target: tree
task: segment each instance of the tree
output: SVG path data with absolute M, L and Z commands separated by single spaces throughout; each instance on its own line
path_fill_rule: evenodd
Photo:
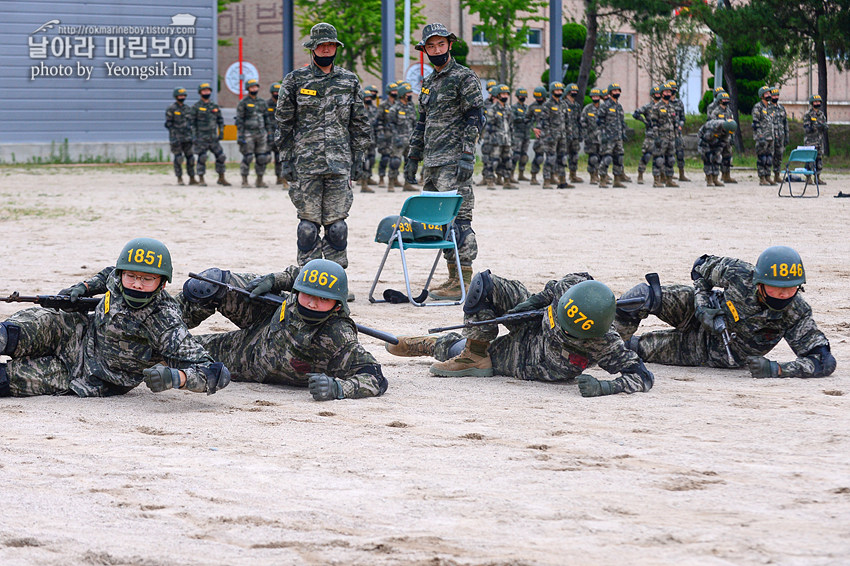
M 217 13 L 219 14 L 225 11 L 229 4 L 237 3 L 242 0 L 217 0 Z M 218 39 L 218 46 L 228 46 L 232 45 L 231 40 L 227 39 Z M 219 79 L 220 82 L 220 76 Z
M 634 28 L 641 36 L 635 51 L 639 66 L 649 74 L 652 84 L 659 84 L 668 79 L 674 79 L 682 85 L 684 72 L 702 59 L 702 46 L 703 31 L 701 22 L 693 18 L 686 12 L 679 14 L 673 13 L 649 19 Z
M 312 26 L 320 22 L 330 23 L 337 29 L 339 40 L 345 45 L 337 51 L 336 63 L 345 68 L 354 71 L 359 67 L 379 76 L 381 71 L 381 0 L 295 0 L 295 5 L 300 9 L 296 14 L 296 23 L 302 35 L 308 37 Z M 411 0 L 411 29 L 419 29 L 426 21 L 421 13 L 423 8 L 418 0 Z M 399 23 L 404 21 L 404 2 L 396 2 L 396 44 L 404 43 Z
M 516 54 L 526 49 L 525 45 L 528 40 L 529 22 L 542 21 L 547 18 L 537 13 L 543 8 L 548 6 L 548 2 L 541 0 L 461 0 L 461 5 L 480 18 L 481 24 L 476 24 L 476 30 L 483 33 L 488 43 L 488 48 L 494 60 L 498 61 L 498 81 L 512 86 L 516 67 Z
M 562 28 L 562 63 L 568 68 L 563 77 L 563 83 L 577 83 L 581 59 L 583 55 L 583 49 L 586 39 L 587 30 L 584 25 L 574 22 L 566 22 Z M 595 84 L 598 70 L 596 63 L 607 57 L 610 52 L 606 50 L 602 58 L 593 57 L 594 68 L 590 72 L 587 88 L 592 88 Z M 550 81 L 550 70 L 546 69 L 541 76 L 541 83 L 548 89 Z M 549 64 L 548 56 L 545 63 Z

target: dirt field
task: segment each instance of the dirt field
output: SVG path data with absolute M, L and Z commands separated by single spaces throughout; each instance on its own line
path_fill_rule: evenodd
M 429 358 L 392 358 L 375 338 L 361 338 L 382 364 L 391 386 L 383 398 L 316 404 L 306 390 L 237 383 L 212 396 L 172 391 L 154 395 L 143 385 L 125 396 L 102 399 L 66 397 L 0 399 L 0 564 L 173 565 L 239 564 L 348 565 L 560 565 L 564 564 L 841 565 L 850 563 L 850 330 L 847 291 L 850 280 L 850 199 L 831 198 L 850 184 L 850 176 L 824 175 L 829 184 L 819 200 L 779 199 L 775 187 L 758 187 L 753 172 L 738 174 L 740 185 L 706 189 L 699 170 L 679 189 L 631 185 L 625 190 L 581 186 L 566 192 L 523 185 L 519 191 L 477 189 L 474 226 L 481 250 L 475 267 L 522 280 L 533 290 L 568 272 L 587 270 L 619 294 L 656 270 L 664 283 L 689 281 L 690 264 L 703 252 L 752 260 L 769 244 L 788 244 L 800 251 L 807 269 L 806 295 L 839 363 L 834 376 L 816 380 L 753 380 L 746 371 L 650 366 L 657 380 L 650 393 L 583 399 L 575 386 L 525 382 L 506 377 L 442 379 L 428 377 Z M 294 263 L 296 216 L 285 190 L 174 186 L 169 173 L 111 168 L 20 170 L 0 169 L 1 292 L 52 293 L 113 264 L 123 244 L 135 236 L 153 236 L 169 244 L 175 264 L 174 293 L 190 272 L 213 266 L 262 274 Z M 406 194 L 357 194 L 349 221 L 350 286 L 358 297 L 351 310 L 357 322 L 403 335 L 462 320 L 461 308 L 370 304 L 366 296 L 384 247 L 372 241 L 379 218 L 398 211 Z M 399 256 L 394 252 L 380 288 L 403 288 Z M 432 255 L 413 252 L 413 270 L 422 281 Z M 222 331 L 232 327 L 221 317 L 208 321 L 200 331 Z M 793 356 L 784 342 L 769 357 L 783 361 Z M 0 303 L 0 320 L 17 311 L 19 305 Z

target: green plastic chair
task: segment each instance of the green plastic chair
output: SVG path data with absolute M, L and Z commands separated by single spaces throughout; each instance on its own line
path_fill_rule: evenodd
M 819 183 L 817 173 L 815 169 L 816 165 L 817 153 L 817 149 L 809 149 L 797 148 L 792 151 L 787 161 L 778 192 L 778 196 L 782 197 L 805 198 L 815 198 L 819 197 Z M 802 192 L 798 194 L 794 194 L 793 187 L 793 182 L 804 183 Z M 816 189 L 816 194 L 812 195 L 805 195 L 812 179 L 814 179 L 814 186 Z M 783 187 L 787 184 L 788 194 L 782 194 Z M 796 163 L 801 165 L 792 169 L 790 163 Z M 803 175 L 805 179 L 793 179 L 799 175 Z

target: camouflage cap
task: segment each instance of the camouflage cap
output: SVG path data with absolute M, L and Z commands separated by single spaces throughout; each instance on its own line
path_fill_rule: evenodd
M 336 28 L 331 24 L 322 22 L 313 26 L 310 33 L 310 38 L 301 44 L 307 49 L 312 50 L 316 48 L 319 44 L 326 43 L 335 43 L 340 47 L 344 47 L 343 43 L 339 41 Z
M 446 37 L 451 42 L 458 40 L 455 34 L 448 31 L 444 24 L 440 23 L 427 24 L 423 29 L 421 42 L 414 47 L 418 50 L 423 52 L 425 43 L 430 37 L 437 36 Z

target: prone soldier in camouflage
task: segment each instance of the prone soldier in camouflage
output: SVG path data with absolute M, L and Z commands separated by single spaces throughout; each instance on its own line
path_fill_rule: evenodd
M 804 145 L 816 147 L 818 153 L 815 165 L 815 169 L 818 181 L 822 185 L 826 184 L 820 177 L 822 165 L 823 138 L 828 128 L 826 116 L 822 109 L 823 103 L 822 97 L 818 94 L 814 94 L 809 97 L 810 107 L 804 115 L 802 120 L 804 133 Z
M 233 373 L 233 380 L 306 387 L 316 400 L 375 397 L 384 393 L 388 385 L 377 360 L 358 343 L 356 326 L 350 317 L 346 301 L 348 289 L 346 272 L 337 263 L 323 259 L 313 259 L 300 268 L 291 266 L 282 272 L 260 276 L 250 273 L 233 273 L 215 268 L 202 272 L 205 276 L 252 292 L 252 297 L 267 293 L 288 294 L 282 306 L 259 301 L 246 301 L 244 295 L 194 279 L 187 281 L 178 299 L 182 306 L 186 323 L 193 328 L 217 311 L 238 326 L 239 330 L 223 333 L 201 335 L 196 338 L 214 355 L 225 361 Z
M 534 102 L 528 107 L 528 127 L 535 133 L 535 140 L 532 146 L 534 157 L 530 168 L 531 176 L 530 185 L 540 185 L 537 177 L 545 163 L 546 151 L 542 132 L 545 125 L 545 120 L 546 106 L 548 95 L 546 88 L 542 86 L 537 86 L 533 92 Z
M 609 178 L 607 173 L 608 165 L 612 166 L 613 180 L 612 186 L 616 188 L 625 188 L 624 182 L 630 182 L 631 178 L 625 175 L 624 166 L 624 150 L 623 143 L 626 139 L 626 127 L 623 107 L 619 104 L 618 99 L 622 91 L 618 83 L 612 83 L 607 88 L 609 97 L 601 104 L 600 113 L 600 155 L 599 188 L 608 187 Z
M 240 165 L 240 171 L 242 178 L 242 187 L 250 187 L 248 177 L 252 160 L 256 159 L 255 170 L 257 176 L 255 184 L 257 188 L 268 187 L 263 181 L 266 166 L 271 158 L 268 141 L 269 133 L 266 124 L 268 113 L 266 101 L 258 96 L 260 85 L 256 79 L 251 79 L 246 82 L 248 95 L 238 103 L 236 112 L 237 140 L 243 158 Z
M 770 175 L 772 169 L 775 138 L 773 119 L 773 110 L 771 106 L 771 96 L 769 87 L 763 86 L 758 91 L 759 102 L 754 105 L 752 111 L 754 138 L 757 155 L 757 170 L 760 186 L 773 185 Z
M 392 136 L 391 145 L 392 155 L 390 161 L 388 179 L 388 191 L 392 191 L 397 186 L 401 186 L 398 179 L 399 172 L 404 159 L 406 162 L 410 138 L 417 122 L 416 110 L 412 100 L 412 90 L 408 85 L 403 84 L 398 87 L 398 101 L 391 109 L 386 119 L 388 134 Z M 406 192 L 419 192 L 411 183 L 405 180 L 402 190 Z
M 187 92 L 184 87 L 178 87 L 173 90 L 175 102 L 167 108 L 165 126 L 169 133 L 170 149 L 174 156 L 173 161 L 174 172 L 178 180 L 178 185 L 183 185 L 182 170 L 182 165 L 185 159 L 186 165 L 186 172 L 189 178 L 189 185 L 196 185 L 192 136 L 192 128 L 189 115 L 190 109 L 185 103 Z
M 615 327 L 628 345 L 646 361 L 671 365 L 728 368 L 747 367 L 753 377 L 826 377 L 835 371 L 836 362 L 830 351 L 830 343 L 814 322 L 811 308 L 801 295 L 801 285 L 807 280 L 799 253 L 787 246 L 772 246 L 761 253 L 755 265 L 734 258 L 704 255 L 697 259 L 692 269 L 693 286 L 679 285 L 660 286 L 660 295 L 647 284 L 641 284 L 626 292 L 621 298 L 643 297 L 644 304 L 617 310 Z M 674 328 L 633 336 L 640 321 L 652 313 Z M 779 363 L 764 358 L 783 338 L 798 357 L 794 361 Z M 722 297 L 715 302 L 711 299 L 714 287 L 722 289 Z M 729 351 L 724 347 L 723 327 L 730 333 Z
M 732 119 L 732 113 L 729 108 L 730 100 L 730 96 L 724 91 L 717 93 L 715 100 L 712 104 L 713 108 L 708 113 L 708 120 L 723 120 Z M 731 176 L 732 154 L 732 135 L 721 150 L 721 181 L 726 184 L 735 184 L 738 182 Z
M 18 312 L 0 325 L 0 355 L 12 356 L 10 361 L 0 365 L 0 396 L 22 396 L 75 394 L 81 397 L 101 397 L 126 394 L 144 380 L 154 393 L 176 387 L 211 394 L 227 385 L 230 380 L 229 368 L 215 360 L 189 332 L 181 317 L 179 306 L 163 288 L 172 278 L 171 258 L 165 244 L 149 238 L 137 238 L 127 243 L 120 253 L 115 267 L 107 267 L 93 278 L 63 290 L 58 294 L 70 296 L 72 303 L 83 297 L 105 294 L 93 312 L 69 312 L 35 307 Z
M 379 107 L 374 130 L 377 150 L 380 154 L 379 167 L 379 186 L 383 187 L 385 178 L 392 154 L 392 132 L 388 130 L 387 119 L 390 111 L 397 101 L 398 89 L 398 84 L 394 82 L 388 85 L 386 89 L 387 94 L 385 102 Z M 388 192 L 394 192 L 394 189 L 387 184 Z
M 661 85 L 662 95 L 661 100 L 653 105 L 649 112 L 648 121 L 653 129 L 655 144 L 653 152 L 653 174 L 654 180 L 653 187 L 679 187 L 673 179 L 673 168 L 675 161 L 675 131 L 677 120 L 674 110 L 670 104 L 672 93 L 668 84 Z
M 276 182 L 284 188 L 288 188 L 288 181 L 282 177 L 282 168 L 280 154 L 275 143 L 276 122 L 274 118 L 274 113 L 276 109 L 279 98 L 280 83 L 273 83 L 269 88 L 271 96 L 266 102 L 266 118 L 267 142 L 272 153 L 275 170 Z
M 771 87 L 771 103 L 773 107 L 774 133 L 774 148 L 772 168 L 774 175 L 774 183 L 780 183 L 780 170 L 782 166 L 784 151 L 789 142 L 789 132 L 787 114 L 786 109 L 779 102 L 780 87 Z
M 278 140 L 282 160 L 283 176 L 292 183 L 289 193 L 300 220 L 297 230 L 298 264 L 304 266 L 309 260 L 323 257 L 336 262 L 344 268 L 348 266 L 347 252 L 348 228 L 346 222 L 353 199 L 350 183 L 363 173 L 364 156 L 371 143 L 372 128 L 361 94 L 361 86 L 355 74 L 333 64 L 337 49 L 342 45 L 332 24 L 321 23 L 313 26 L 309 40 L 302 44 L 313 53 L 310 65 L 294 70 L 284 78 L 275 115 L 280 133 Z
M 698 150 L 703 161 L 707 187 L 724 186 L 719 177 L 723 150 L 729 142 L 731 135 L 737 130 L 737 123 L 731 119 L 726 120 L 710 120 L 701 126 L 698 132 Z
M 675 135 L 675 150 L 676 160 L 679 172 L 678 180 L 688 182 L 691 180 L 686 177 L 684 169 L 685 164 L 683 134 L 683 129 L 685 125 L 685 107 L 683 102 L 679 97 L 678 81 L 671 79 L 667 81 L 671 89 L 671 105 L 674 109 L 676 113 L 677 123 L 674 131 Z
M 366 153 L 364 161 L 364 174 L 360 180 L 362 193 L 372 193 L 376 192 L 370 186 L 378 183 L 371 176 L 376 160 L 377 144 L 376 129 L 379 109 L 376 104 L 377 96 L 378 92 L 376 87 L 371 85 L 366 88 L 362 92 L 364 104 L 369 121 L 372 128 L 372 136 L 370 145 Z
M 399 338 L 399 344 L 385 346 L 390 353 L 400 356 L 433 356 L 442 361 L 431 366 L 430 374 L 444 377 L 507 375 L 526 380 L 559 382 L 577 379 L 581 394 L 587 397 L 626 392 L 649 391 L 655 378 L 635 353 L 628 350 L 619 335 L 611 329 L 615 308 L 615 299 L 611 290 L 585 273 L 571 273 L 559 280 L 549 281 L 541 292 L 532 295 L 521 282 L 498 277 L 487 271 L 476 274 L 464 305 L 464 322 L 488 320 L 505 314 L 544 309 L 542 317 L 506 323 L 509 333 L 498 337 L 499 330 L 496 323 L 464 328 L 465 339 L 457 333 Z M 611 381 L 599 380 L 582 372 L 595 364 L 612 374 L 620 372 L 620 376 Z
M 491 168 L 502 181 L 503 189 L 510 190 L 519 188 L 511 183 L 512 159 L 512 143 L 511 138 L 512 118 L 508 105 L 510 90 L 507 85 L 501 84 L 490 88 L 490 94 L 495 99 L 489 109 L 485 128 L 489 133 L 491 151 L 490 155 L 484 158 L 490 161 Z M 491 191 L 495 188 L 492 178 L 487 180 L 487 186 Z
M 641 159 L 638 165 L 638 171 L 637 184 L 644 184 L 643 174 L 646 170 L 647 164 L 651 162 L 655 143 L 655 138 L 654 131 L 649 122 L 649 112 L 653 105 L 661 100 L 661 86 L 655 85 L 650 90 L 651 101 L 647 103 L 635 110 L 633 114 L 634 119 L 641 122 L 645 125 L 645 138 L 641 149 L 642 153 Z
M 566 147 L 567 163 L 569 171 L 569 178 L 567 183 L 580 183 L 584 180 L 577 176 L 578 160 L 583 135 L 581 119 L 581 115 L 583 108 L 583 97 L 579 100 L 579 93 L 578 84 L 571 83 L 566 86 L 566 94 L 565 103 L 562 107 L 565 112 L 566 136 Z
M 478 253 L 477 243 L 471 225 L 475 200 L 471 180 L 475 160 L 474 155 L 476 141 L 483 127 L 483 101 L 479 79 L 472 70 L 459 64 L 450 54 L 451 44 L 458 38 L 439 23 L 425 25 L 421 41 L 415 48 L 425 52 L 434 67 L 434 72 L 424 79 L 419 101 L 419 118 L 411 138 L 405 172 L 405 181 L 414 183 L 419 161 L 423 164 L 423 191 L 442 191 L 455 190 L 464 198 L 453 227 L 458 247 L 462 272 L 458 275 L 451 249 L 444 252 L 449 274 L 447 281 L 429 291 L 431 297 L 440 300 L 458 300 L 461 295 L 461 285 L 467 285 L 472 276 L 472 264 Z
M 530 117 L 528 105 L 525 103 L 528 93 L 526 89 L 522 88 L 515 89 L 516 102 L 510 106 L 511 122 L 512 160 L 518 171 L 518 175 L 515 180 L 512 174 L 511 178 L 511 182 L 529 180 L 525 175 L 525 168 L 528 162 L 529 130 Z
M 582 110 L 580 118 L 584 139 L 584 150 L 588 157 L 587 170 L 590 176 L 590 183 L 594 184 L 598 182 L 598 173 L 600 144 L 599 119 L 599 109 L 601 98 L 601 90 L 598 88 L 591 88 L 590 95 L 591 102 L 586 105 Z
M 212 152 L 215 158 L 215 170 L 218 174 L 218 185 L 231 186 L 224 176 L 226 169 L 226 157 L 220 143 L 224 133 L 224 122 L 220 108 L 211 98 L 212 89 L 210 83 L 205 82 L 197 86 L 201 99 L 193 105 L 190 111 L 190 119 L 192 131 L 193 151 L 197 156 L 198 185 L 206 186 L 205 177 L 207 153 Z

